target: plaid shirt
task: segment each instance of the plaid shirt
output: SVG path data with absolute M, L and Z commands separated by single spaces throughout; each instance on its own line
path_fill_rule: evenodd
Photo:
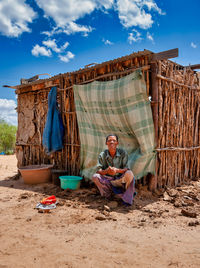
M 98 158 L 97 171 L 100 169 L 104 170 L 108 168 L 109 166 L 121 169 L 128 168 L 128 155 L 126 151 L 120 148 L 117 148 L 115 156 L 112 158 L 110 155 L 108 150 L 106 149 L 105 151 L 101 152 Z M 122 174 L 117 173 L 119 174 L 114 175 L 117 176 Z

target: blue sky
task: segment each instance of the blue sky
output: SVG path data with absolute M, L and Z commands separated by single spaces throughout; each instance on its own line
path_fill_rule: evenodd
M 34 75 L 47 73 L 51 75 L 77 70 L 91 63 L 99 63 L 145 49 L 157 52 L 174 48 L 179 48 L 179 57 L 172 60 L 183 65 L 195 64 L 200 63 L 200 21 L 199 17 L 200 1 L 196 0 L 185 1 L 180 0 L 69 0 L 0 0 L 0 99 L 0 116 L 10 123 L 17 124 L 16 108 L 16 97 L 13 89 L 3 88 L 2 85 L 19 85 L 21 78 L 29 78 Z M 43 79 L 48 76 L 39 76 Z

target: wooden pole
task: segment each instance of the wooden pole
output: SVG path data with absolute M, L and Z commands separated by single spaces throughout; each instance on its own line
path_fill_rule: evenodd
M 155 62 L 153 62 L 150 64 L 151 68 L 151 94 L 152 100 L 154 103 L 154 105 L 152 107 L 152 111 L 154 124 L 155 134 L 155 144 L 157 148 L 158 138 L 158 89 L 157 70 L 157 63 Z M 156 156 L 156 160 L 155 175 L 150 176 L 149 185 L 149 189 L 150 191 L 154 191 L 157 187 L 157 173 L 158 161 Z

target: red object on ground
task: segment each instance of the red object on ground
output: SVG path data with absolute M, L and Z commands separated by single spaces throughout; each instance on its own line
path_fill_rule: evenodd
M 53 194 L 52 196 L 50 196 L 41 200 L 40 203 L 43 204 L 47 204 L 45 205 L 50 204 L 56 203 L 56 198 Z

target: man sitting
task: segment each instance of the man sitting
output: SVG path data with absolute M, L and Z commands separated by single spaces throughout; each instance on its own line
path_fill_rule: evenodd
M 134 181 L 134 176 L 131 170 L 130 171 L 127 165 L 128 163 L 128 155 L 126 151 L 122 149 L 118 148 L 118 136 L 114 134 L 111 134 L 106 137 L 106 144 L 108 148 L 104 151 L 100 153 L 98 160 L 97 168 L 97 172 L 93 175 L 92 180 L 98 188 L 100 192 L 101 196 L 103 196 L 107 198 L 111 197 L 113 192 L 119 197 L 126 203 L 132 205 L 135 192 Z

